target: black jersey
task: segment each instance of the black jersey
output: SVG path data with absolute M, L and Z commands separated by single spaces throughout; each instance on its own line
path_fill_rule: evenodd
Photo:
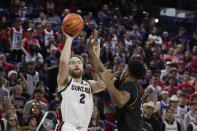
M 122 108 L 117 108 L 116 113 L 117 122 L 118 130 L 121 131 L 141 131 L 142 129 L 142 118 L 141 113 L 142 115 L 141 106 L 141 102 L 142 104 L 141 97 L 141 91 L 139 85 L 138 86 L 137 82 L 132 81 L 128 82 L 125 82 L 121 84 L 119 80 L 116 80 L 115 83 L 116 88 L 120 90 L 124 90 L 130 93 L 130 98 L 126 105 Z

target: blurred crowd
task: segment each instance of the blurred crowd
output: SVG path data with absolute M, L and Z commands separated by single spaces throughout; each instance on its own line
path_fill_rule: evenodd
M 143 105 L 142 106 L 144 127 L 156 131 L 168 129 L 191 131 L 197 128 L 197 32 L 194 28 L 193 34 L 187 34 L 187 29 L 180 26 L 174 37 L 170 36 L 171 32 L 160 27 L 157 20 L 148 12 L 143 10 L 143 7 L 134 3 L 129 0 L 125 0 L 117 2 L 110 1 L 106 4 L 100 3 L 103 7 L 98 10 L 92 8 L 97 6 L 91 0 L 83 5 L 93 5 L 86 9 L 82 4 L 81 9 L 75 0 L 66 6 L 57 7 L 57 1 L 47 0 L 48 1 L 41 0 L 38 2 L 35 0 L 8 0 L 7 3 L 9 15 L 1 15 L 0 28 L 0 120 L 0 130 L 11 131 L 35 131 L 43 116 L 48 111 L 52 111 L 56 112 L 60 106 L 60 99 L 57 93 L 57 77 L 59 65 L 59 59 L 66 40 L 65 35 L 62 30 L 61 20 L 69 13 L 76 12 L 82 16 L 85 24 L 84 29 L 72 43 L 72 54 L 78 54 L 82 56 L 84 60 L 84 70 L 83 79 L 95 79 L 96 74 L 89 60 L 86 44 L 94 29 L 99 30 L 99 38 L 101 42 L 101 50 L 100 59 L 107 68 L 111 69 L 116 77 L 119 77 L 129 59 L 134 58 L 143 61 L 147 69 L 146 75 L 140 81 Z M 116 128 L 115 107 L 111 101 L 107 90 L 93 96 L 95 105 L 91 121 L 89 127 L 89 131 L 112 131 Z

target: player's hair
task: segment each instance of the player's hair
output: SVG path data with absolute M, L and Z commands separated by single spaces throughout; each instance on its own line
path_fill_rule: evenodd
M 76 57 L 79 58 L 82 62 L 83 63 L 84 62 L 82 57 L 80 55 L 74 54 L 75 55 L 71 55 L 70 60 L 72 57 Z
M 140 79 L 145 75 L 146 71 L 144 64 L 139 60 L 137 59 L 131 59 L 128 63 L 129 72 L 131 76 L 137 79 Z

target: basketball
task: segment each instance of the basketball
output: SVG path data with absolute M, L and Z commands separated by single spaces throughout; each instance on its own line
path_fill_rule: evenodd
M 67 34 L 71 36 L 75 36 L 76 35 L 83 30 L 84 24 L 83 20 L 81 16 L 75 13 L 71 13 L 67 15 L 63 20 L 62 25 L 63 31 Z

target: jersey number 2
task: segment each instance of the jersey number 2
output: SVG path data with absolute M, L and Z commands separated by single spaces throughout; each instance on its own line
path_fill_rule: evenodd
M 81 94 L 80 97 L 81 97 L 80 102 L 80 103 L 85 104 L 85 99 L 84 101 L 85 97 L 85 94 Z

